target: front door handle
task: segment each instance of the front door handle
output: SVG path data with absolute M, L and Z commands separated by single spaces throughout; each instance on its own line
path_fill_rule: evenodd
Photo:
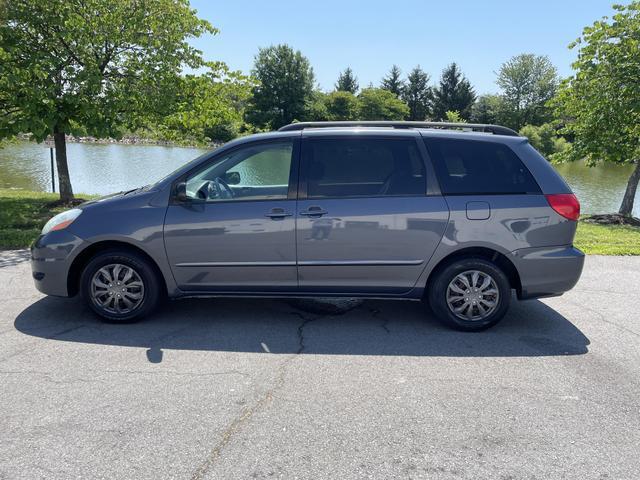
M 312 217 L 319 217 L 328 213 L 327 211 L 318 206 L 310 206 L 308 209 L 303 211 L 299 212 L 300 215 Z
M 265 216 L 274 219 L 279 219 L 294 215 L 291 213 L 287 212 L 282 208 L 273 208 L 269 213 L 265 214 Z

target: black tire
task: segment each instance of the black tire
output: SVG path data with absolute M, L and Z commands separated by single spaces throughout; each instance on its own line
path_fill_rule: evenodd
M 499 322 L 507 312 L 511 297 L 511 288 L 508 278 L 500 268 L 490 261 L 480 258 L 463 258 L 452 262 L 435 272 L 435 276 L 429 284 L 427 295 L 428 302 L 433 312 L 439 320 L 448 326 L 458 330 L 475 332 L 484 330 L 491 327 Z M 472 320 L 462 319 L 453 312 L 447 301 L 447 292 L 449 285 L 458 275 L 470 271 L 479 271 L 490 277 L 495 283 L 498 293 L 496 297 L 492 297 L 498 304 L 484 317 Z M 480 311 L 475 306 L 472 311 L 480 316 Z
M 112 323 L 129 323 L 137 321 L 149 314 L 155 309 L 161 299 L 162 290 L 160 284 L 160 280 L 153 265 L 144 257 L 132 251 L 117 249 L 119 250 L 107 250 L 96 255 L 88 262 L 83 271 L 80 280 L 80 288 L 82 296 L 89 307 L 104 321 Z M 110 310 L 101 306 L 92 294 L 92 281 L 97 272 L 104 267 L 115 264 L 124 266 L 133 270 L 141 280 L 143 287 L 138 292 L 142 298 L 133 308 L 119 313 L 114 311 L 115 307 Z M 119 303 L 119 307 L 125 304 Z

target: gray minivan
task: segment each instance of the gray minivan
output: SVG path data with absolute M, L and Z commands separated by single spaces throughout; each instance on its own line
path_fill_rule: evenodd
M 32 247 L 32 273 L 38 290 L 49 295 L 72 296 L 80 292 L 92 310 L 108 321 L 129 322 L 150 313 L 163 297 L 208 296 L 349 297 L 427 300 L 437 318 L 456 328 L 477 331 L 495 324 L 505 315 L 514 290 L 520 299 L 559 295 L 573 287 L 581 274 L 585 255 L 572 245 L 581 207 L 563 179 L 524 137 L 503 126 L 417 122 L 311 122 L 287 125 L 276 132 L 242 137 L 198 158 L 154 184 L 82 204 L 51 219 Z

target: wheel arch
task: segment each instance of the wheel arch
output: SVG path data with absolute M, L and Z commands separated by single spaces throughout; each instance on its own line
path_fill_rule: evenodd
M 105 240 L 90 244 L 75 257 L 70 267 L 67 277 L 67 290 L 70 296 L 74 296 L 80 291 L 80 278 L 85 267 L 90 260 L 96 255 L 105 251 L 111 250 L 128 251 L 136 254 L 144 258 L 150 263 L 156 274 L 163 293 L 166 297 L 168 290 L 166 280 L 157 262 L 146 252 L 141 248 L 125 241 L 111 240 Z
M 440 260 L 431 271 L 428 276 L 425 286 L 425 295 L 429 290 L 430 286 L 439 271 L 440 271 L 453 262 L 463 258 L 481 258 L 493 262 L 504 272 L 508 279 L 511 287 L 516 290 L 519 297 L 522 291 L 521 279 L 517 269 L 511 260 L 504 254 L 496 250 L 486 247 L 467 247 L 451 253 Z

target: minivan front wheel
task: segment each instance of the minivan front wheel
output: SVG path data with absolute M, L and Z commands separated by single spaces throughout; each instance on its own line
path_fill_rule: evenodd
M 429 286 L 428 296 L 429 304 L 439 320 L 456 329 L 467 331 L 479 331 L 491 327 L 500 321 L 505 315 L 509 305 L 511 294 L 511 289 L 508 279 L 502 270 L 490 261 L 478 258 L 463 258 L 449 264 L 437 272 L 435 277 Z
M 133 252 L 116 250 L 101 252 L 91 259 L 85 268 L 80 279 L 82 296 L 92 310 L 104 320 L 111 322 L 130 322 L 135 321 L 150 313 L 157 306 L 160 296 L 160 288 L 157 276 L 152 265 L 143 257 Z

